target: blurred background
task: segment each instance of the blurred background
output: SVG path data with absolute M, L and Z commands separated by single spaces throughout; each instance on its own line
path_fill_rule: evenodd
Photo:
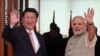
M 36 9 L 39 13 L 39 17 L 36 27 L 36 31 L 40 32 L 42 34 L 49 31 L 49 28 L 50 24 L 53 20 L 53 18 L 56 24 L 57 24 L 60 29 L 60 32 L 63 36 L 63 38 L 67 38 L 69 35 L 70 23 L 71 23 L 70 21 L 74 16 L 79 15 L 83 16 L 84 18 L 84 12 L 86 12 L 88 8 L 93 8 L 95 13 L 94 17 L 93 21 L 94 19 L 94 23 L 98 30 L 97 34 L 100 35 L 100 14 L 99 16 L 100 12 L 100 6 L 99 4 L 100 0 L 0 0 L 0 56 L 12 56 L 12 53 L 10 53 L 14 51 L 10 50 L 11 51 L 7 52 L 8 50 L 6 49 L 9 48 L 8 49 L 12 47 L 10 46 L 8 47 L 6 45 L 9 45 L 6 41 L 2 39 L 2 32 L 4 28 L 9 22 L 9 13 L 10 13 L 12 9 L 17 9 L 19 11 L 19 15 L 21 15 L 24 9 L 29 7 L 30 8 L 36 8 Z

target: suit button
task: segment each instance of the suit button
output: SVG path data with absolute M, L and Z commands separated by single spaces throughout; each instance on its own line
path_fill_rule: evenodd
M 73 43 L 70 44 L 73 45 Z
M 68 51 L 70 52 L 72 50 L 69 49 Z

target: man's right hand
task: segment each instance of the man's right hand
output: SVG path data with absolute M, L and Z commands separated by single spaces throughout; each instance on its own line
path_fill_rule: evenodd
M 10 14 L 10 24 L 13 28 L 19 21 L 19 19 L 17 10 L 12 10 L 12 12 Z

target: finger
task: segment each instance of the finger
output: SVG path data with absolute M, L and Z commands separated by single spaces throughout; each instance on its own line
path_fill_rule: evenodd
M 10 13 L 10 17 L 12 17 L 14 15 L 14 11 L 13 9 Z
M 15 14 L 17 14 L 17 10 L 15 8 Z
M 14 15 L 14 11 L 13 9 L 10 13 L 10 16 L 13 16 Z
M 89 15 L 93 14 L 92 13 L 92 8 L 90 8 L 89 11 Z
M 94 11 L 92 7 L 91 11 L 92 15 L 94 15 Z
M 93 11 L 92 7 L 90 10 L 90 14 L 92 14 L 92 9 Z
M 13 10 L 9 13 L 12 15 L 13 14 Z
M 87 14 L 91 13 L 90 12 L 90 8 L 88 8 Z
M 16 9 L 14 9 L 13 14 L 15 17 L 18 17 L 18 13 Z
M 17 15 L 17 12 L 15 8 L 13 13 L 16 15 Z
M 84 16 L 86 19 L 86 12 L 84 12 Z

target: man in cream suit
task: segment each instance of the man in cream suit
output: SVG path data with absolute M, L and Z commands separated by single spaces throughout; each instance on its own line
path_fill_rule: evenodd
M 72 21 L 72 29 L 73 27 L 74 36 L 71 37 L 68 41 L 67 46 L 65 52 L 65 56 L 95 56 L 95 46 L 97 39 L 95 31 L 95 27 L 93 23 L 93 20 L 94 12 L 93 8 L 89 8 L 87 12 L 88 13 L 84 13 L 85 18 L 84 18 L 81 16 L 75 16 Z

